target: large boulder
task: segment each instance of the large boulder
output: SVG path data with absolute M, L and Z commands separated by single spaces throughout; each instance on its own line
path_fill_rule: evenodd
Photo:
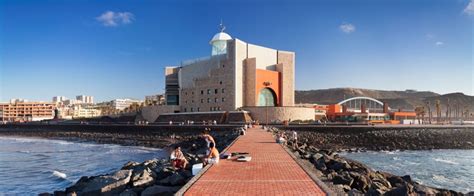
M 134 173 L 131 182 L 132 180 L 132 186 L 136 187 L 147 186 L 153 184 L 154 184 L 155 181 L 154 177 L 157 175 L 155 173 L 148 168 L 145 168 L 145 169 L 135 172 L 134 170 Z
M 186 181 L 186 178 L 182 176 L 178 173 L 173 173 L 173 174 L 159 181 L 160 184 L 165 185 L 169 185 L 173 186 L 180 185 L 184 185 Z
M 334 184 L 339 184 L 351 186 L 354 181 L 354 179 L 347 174 L 339 174 L 335 176 L 334 176 L 332 180 Z
M 332 160 L 327 164 L 328 168 L 335 170 L 335 171 L 346 170 L 350 169 L 351 167 L 348 163 L 348 162 L 342 159 L 334 159 Z
M 180 187 L 173 187 L 165 186 L 156 185 L 146 188 L 141 194 L 141 196 L 152 196 L 161 195 L 163 196 L 168 195 L 172 195 L 180 189 Z
M 137 196 L 138 194 L 132 190 L 130 189 L 126 189 L 126 190 L 119 194 L 119 196 Z
M 354 179 L 353 185 L 352 183 L 351 187 L 355 188 L 360 191 L 365 192 L 368 190 L 370 183 L 370 182 L 367 176 L 359 174 L 360 173 L 354 172 L 349 172 L 350 176 Z
M 413 192 L 413 186 L 405 183 L 401 186 L 397 186 L 397 187 L 390 190 L 384 193 L 386 194 L 383 195 L 390 196 L 411 196 L 418 195 Z M 424 194 L 427 195 L 436 195 L 434 194 Z
M 82 177 L 76 184 L 71 187 L 67 188 L 66 191 L 69 194 L 74 192 L 78 195 L 116 195 L 122 192 L 131 179 L 132 170 L 120 170 L 111 175 L 96 176 L 87 178 L 88 177 Z
M 138 165 L 140 165 L 140 163 L 134 161 L 130 161 L 126 163 L 122 168 L 122 170 L 125 170 L 134 169 L 132 168 Z

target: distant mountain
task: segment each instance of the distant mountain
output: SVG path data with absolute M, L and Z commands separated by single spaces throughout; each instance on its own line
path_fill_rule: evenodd
M 295 93 L 295 101 L 297 104 L 302 103 L 331 104 L 337 103 L 345 99 L 353 97 L 361 96 L 374 98 L 387 103 L 391 108 L 395 109 L 412 110 L 417 106 L 425 106 L 429 102 L 431 108 L 435 111 L 435 106 L 436 100 L 440 100 L 442 106 L 442 110 L 445 111 L 448 100 L 453 111 L 455 107 L 459 108 L 463 108 L 467 107 L 471 112 L 474 111 L 474 96 L 470 96 L 460 93 L 453 93 L 442 95 L 428 91 L 413 91 L 415 90 L 397 91 L 375 90 L 369 89 L 347 88 L 334 88 L 332 89 L 325 89 L 301 91 L 297 90 Z

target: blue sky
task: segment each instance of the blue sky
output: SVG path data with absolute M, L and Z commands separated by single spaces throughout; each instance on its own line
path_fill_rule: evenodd
M 93 95 L 100 101 L 116 98 L 143 98 L 144 96 L 164 92 L 164 66 L 177 64 L 184 60 L 210 55 L 211 49 L 208 42 L 217 31 L 219 22 L 223 20 L 230 35 L 250 43 L 296 52 L 296 88 L 300 90 L 345 87 L 393 90 L 418 89 L 441 93 L 460 92 L 474 96 L 473 41 L 474 1 L 470 0 L 376 0 L 276 1 L 146 1 L 128 0 L 66 1 L 0 0 L 0 101 L 7 101 L 11 98 L 23 98 L 31 100 L 50 100 L 52 96 L 63 95 L 71 98 L 78 94 Z

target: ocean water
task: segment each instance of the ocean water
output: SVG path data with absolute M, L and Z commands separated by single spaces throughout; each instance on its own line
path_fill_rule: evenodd
M 73 142 L 58 140 L 52 140 L 36 138 L 0 137 L 0 195 L 37 195 L 38 193 L 47 192 L 51 193 L 55 190 L 62 190 L 69 186 L 73 185 L 80 177 L 111 173 L 121 168 L 126 162 L 131 161 L 141 162 L 146 160 L 165 156 L 163 151 L 159 149 L 141 147 L 125 146 L 105 144 L 98 144 L 79 142 Z
M 410 175 L 415 180 L 420 183 L 434 187 L 449 189 L 459 191 L 466 193 L 474 190 L 474 150 L 431 150 L 427 151 L 397 151 L 387 152 L 389 151 L 376 152 L 372 151 L 356 153 L 339 153 L 343 156 L 363 163 L 377 170 L 384 171 L 398 175 Z

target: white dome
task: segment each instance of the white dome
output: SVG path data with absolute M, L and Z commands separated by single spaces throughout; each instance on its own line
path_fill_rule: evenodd
M 224 32 L 220 32 L 216 34 L 215 34 L 211 40 L 210 43 L 211 44 L 216 41 L 219 41 L 224 40 L 222 41 L 230 40 L 233 38 L 228 34 Z

